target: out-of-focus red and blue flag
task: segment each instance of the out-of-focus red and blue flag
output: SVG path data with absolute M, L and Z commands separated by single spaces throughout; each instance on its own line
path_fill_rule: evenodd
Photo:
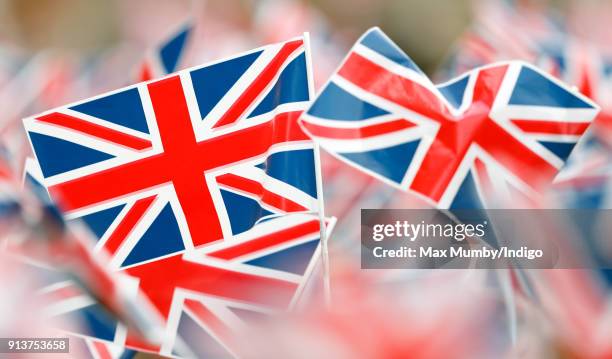
M 139 82 L 146 81 L 161 77 L 174 72 L 180 69 L 182 59 L 183 59 L 188 46 L 189 39 L 193 31 L 194 27 L 193 22 L 189 21 L 183 24 L 165 40 L 151 51 L 137 69 L 137 73 L 136 77 Z

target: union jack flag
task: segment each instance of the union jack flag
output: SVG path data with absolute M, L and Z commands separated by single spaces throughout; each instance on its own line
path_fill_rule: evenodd
M 50 111 L 25 120 L 25 127 L 42 172 L 43 184 L 69 220 L 83 220 L 97 237 L 96 250 L 107 252 L 111 257 L 111 267 L 139 280 L 139 289 L 149 297 L 165 321 L 169 335 L 161 347 L 152 348 L 121 333 L 116 322 L 109 322 L 89 336 L 134 348 L 170 355 L 176 349 L 181 313 L 189 310 L 197 322 L 228 348 L 229 328 L 238 314 L 221 308 L 237 301 L 252 309 L 288 308 L 307 276 L 307 270 L 317 253 L 319 234 L 317 191 L 313 144 L 300 128 L 296 120 L 309 103 L 312 89 L 305 39 L 299 38 L 259 49 L 202 67 L 186 70 L 159 80 L 143 83 Z
M 224 241 L 193 251 L 186 251 L 149 262 L 121 268 L 119 272 L 127 275 L 125 284 L 129 288 L 142 291 L 165 319 L 167 336 L 163 338 L 162 347 L 152 347 L 133 338 L 117 320 L 105 312 L 97 301 L 71 282 L 63 280 L 52 283 L 39 292 L 51 304 L 46 313 L 69 326 L 61 328 L 68 333 L 91 340 L 95 351 L 104 351 L 104 347 L 119 346 L 171 356 L 226 357 L 238 355 L 240 346 L 235 339 L 250 325 L 255 324 L 252 320 L 275 314 L 289 309 L 298 302 L 307 279 L 312 273 L 319 252 L 320 222 L 318 216 L 310 214 L 295 214 L 272 219 L 259 225 L 253 230 L 237 236 L 230 241 Z M 331 231 L 333 221 L 327 224 L 327 234 Z
M 517 194 L 532 198 L 551 182 L 569 155 L 575 144 L 597 114 L 597 106 L 585 97 L 571 90 L 555 79 L 530 65 L 522 62 L 498 63 L 476 69 L 448 82 L 436 86 L 426 76 L 379 28 L 373 28 L 362 36 L 303 117 L 301 123 L 308 134 L 324 148 L 341 159 L 398 188 L 419 194 L 440 208 L 482 208 L 484 199 L 490 193 L 503 193 L 513 197 Z
M 193 30 L 193 25 L 190 21 L 183 24 L 173 33 L 157 47 L 149 53 L 143 63 L 138 67 L 136 75 L 138 82 L 147 81 L 165 76 L 178 70 L 185 52 L 189 38 Z

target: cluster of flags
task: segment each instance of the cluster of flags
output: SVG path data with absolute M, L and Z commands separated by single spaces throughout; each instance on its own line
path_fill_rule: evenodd
M 187 55 L 199 37 L 197 20 L 186 20 L 143 57 L 120 89 L 105 92 L 77 81 L 76 65 L 47 56 L 31 60 L 13 79 L 0 73 L 0 103 L 19 99 L 0 126 L 4 148 L 0 166 L 0 209 L 3 250 L 42 277 L 37 293 L 60 328 L 94 358 L 130 357 L 141 351 L 172 357 L 263 357 L 270 349 L 244 343 L 245 338 L 272 344 L 271 332 L 287 340 L 287 345 L 271 355 L 299 350 L 300 342 L 286 332 L 343 331 L 332 336 L 340 343 L 359 341 L 354 348 L 330 345 L 340 357 L 402 356 L 437 357 L 440 348 L 422 344 L 438 330 L 449 329 L 444 344 L 457 347 L 457 356 L 470 357 L 471 343 L 457 333 L 478 326 L 469 313 L 487 307 L 486 319 L 496 321 L 495 302 L 481 290 L 487 279 L 453 272 L 446 278 L 419 278 L 424 294 L 440 295 L 431 288 L 469 280 L 472 297 L 460 296 L 467 310 L 456 317 L 449 307 L 407 336 L 395 336 L 402 322 L 382 323 L 385 347 L 376 352 L 360 330 L 348 330 L 367 315 L 378 323 L 384 299 L 334 306 L 328 240 L 342 249 L 331 253 L 331 262 L 358 250 L 358 207 L 415 206 L 448 211 L 463 209 L 572 207 L 605 208 L 609 194 L 612 97 L 607 86 L 611 72 L 597 46 L 585 46 L 557 19 L 539 9 L 524 10 L 515 4 L 494 1 L 483 7 L 474 27 L 459 39 L 454 55 L 445 66 L 446 82 L 435 83 L 379 27 L 366 31 L 344 55 L 326 36 L 332 31 L 318 12 L 289 1 L 265 1 L 258 14 L 259 34 L 269 45 L 186 69 Z M 566 326 L 580 318 L 580 330 L 559 329 L 571 350 L 596 359 L 612 352 L 609 343 L 600 339 L 609 332 L 609 295 L 588 272 L 576 271 L 525 274 L 519 267 L 499 275 L 512 338 L 516 341 L 516 309 L 537 307 L 537 298 L 550 307 L 551 321 Z M 390 277 L 379 273 L 360 284 L 353 274 L 337 282 L 343 304 L 363 295 Z M 279 37 L 274 30 L 282 24 L 284 34 L 311 27 L 314 36 Z M 280 325 L 271 318 L 298 311 L 297 321 Z M 287 15 L 272 26 L 267 18 L 275 8 Z M 406 315 L 419 315 L 414 307 L 397 309 Z M 502 28 L 519 25 L 524 31 L 510 33 Z M 92 97 L 65 105 L 84 92 Z M 16 88 L 23 89 L 23 96 L 10 96 Z M 323 75 L 312 72 L 320 61 Z M 2 62 L 0 71 L 16 65 Z M 581 288 L 581 295 L 570 295 L 575 288 Z M 100 69 L 87 69 L 91 78 Z M 253 333 L 252 326 L 268 330 Z

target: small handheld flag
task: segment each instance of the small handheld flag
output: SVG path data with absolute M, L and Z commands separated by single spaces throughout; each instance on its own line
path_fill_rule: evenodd
M 379 28 L 373 28 L 361 37 L 302 118 L 301 123 L 306 132 L 324 148 L 346 162 L 398 188 L 415 192 L 440 208 L 483 208 L 482 189 L 493 186 L 496 192 L 520 193 L 529 196 L 551 183 L 578 140 L 598 113 L 598 107 L 584 96 L 575 92 L 547 74 L 528 64 L 521 62 L 498 63 L 475 69 L 448 82 L 436 86 L 427 77 Z

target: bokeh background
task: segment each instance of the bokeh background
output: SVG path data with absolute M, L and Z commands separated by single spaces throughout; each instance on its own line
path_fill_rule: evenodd
M 368 28 L 378 25 L 428 74 L 441 81 L 459 73 L 461 68 L 477 61 L 461 62 L 467 34 L 476 32 L 495 48 L 486 54 L 494 61 L 518 58 L 539 63 L 529 40 L 551 30 L 548 23 L 561 23 L 576 43 L 592 45 L 604 60 L 612 53 L 612 2 L 603 0 L 500 1 L 440 0 L 258 0 L 211 0 L 207 1 L 163 0 L 0 0 L 0 112 L 3 116 L 0 136 L 9 146 L 18 163 L 30 154 L 20 126 L 20 119 L 47 109 L 137 82 L 137 69 L 149 52 L 186 20 L 196 24 L 180 67 L 185 68 L 307 32 L 311 32 L 316 84 L 321 87 L 356 39 Z M 598 275 L 582 270 L 537 274 L 553 284 L 544 289 L 547 307 L 517 293 L 516 302 L 518 338 L 509 335 L 507 301 L 497 282 L 497 274 L 484 271 L 441 271 L 434 274 L 415 271 L 373 272 L 359 270 L 359 208 L 413 208 L 424 205 L 411 195 L 394 191 L 323 153 L 323 171 L 327 214 L 339 218 L 330 246 L 333 310 L 322 305 L 321 289 L 313 290 L 313 305 L 280 321 L 268 323 L 264 330 L 247 334 L 244 346 L 257 358 L 411 358 L 501 358 L 612 358 L 612 314 L 609 290 Z M 0 333 L 20 319 L 1 315 L 10 312 L 36 283 L 17 284 L 7 268 L 0 272 L 0 283 L 15 290 L 12 297 L 0 296 Z M 597 206 L 611 208 L 609 148 L 603 152 L 604 174 L 597 172 L 597 186 L 586 188 L 607 196 L 609 202 Z M 524 43 L 528 54 L 505 51 L 505 38 Z M 34 327 L 45 327 L 38 318 L 30 318 L 20 334 Z M 605 85 L 599 95 L 604 106 L 612 96 Z M 601 233 L 609 251 L 609 230 Z M 503 12 L 500 18 L 490 8 L 492 3 Z M 505 36 L 485 37 L 492 30 Z M 494 19 L 493 24 L 484 24 L 483 18 Z M 603 84 L 610 74 L 603 74 L 599 78 Z M 581 83 L 563 78 L 579 88 Z M 319 267 L 318 280 L 324 275 Z

